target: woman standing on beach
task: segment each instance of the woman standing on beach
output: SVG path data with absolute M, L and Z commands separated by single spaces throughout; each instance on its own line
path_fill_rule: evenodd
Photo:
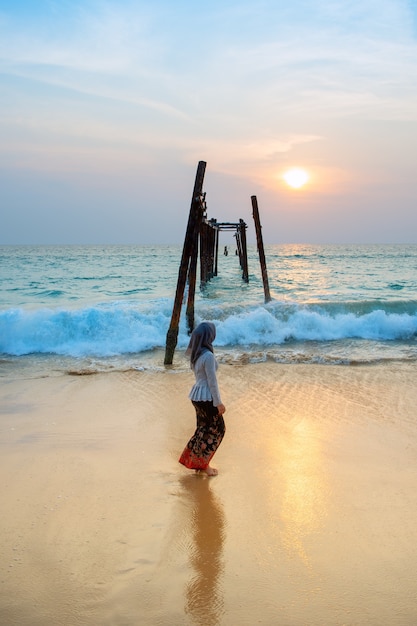
M 225 431 L 225 426 L 223 415 L 226 409 L 221 400 L 216 376 L 217 362 L 214 356 L 212 344 L 216 335 L 216 330 L 214 324 L 209 322 L 203 322 L 196 327 L 192 333 L 186 353 L 190 355 L 190 364 L 195 376 L 195 383 L 192 388 L 189 395 L 196 412 L 197 426 L 194 434 L 185 448 L 179 460 L 186 468 L 204 471 L 209 476 L 217 475 L 217 469 L 210 466 L 211 459 L 222 441 Z

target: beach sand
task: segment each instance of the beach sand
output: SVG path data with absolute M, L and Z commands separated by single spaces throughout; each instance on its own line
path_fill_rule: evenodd
M 417 625 L 417 401 L 416 366 L 407 363 L 364 366 L 285 365 L 272 363 L 243 365 L 222 363 L 219 369 L 219 381 L 226 409 L 226 436 L 213 461 L 220 474 L 212 479 L 189 471 L 178 464 L 178 457 L 194 429 L 194 411 L 187 397 L 193 375 L 183 367 L 152 372 L 136 371 L 18 380 L 3 377 L 0 394 L 1 418 L 0 625 L 5 626 L 189 626 Z

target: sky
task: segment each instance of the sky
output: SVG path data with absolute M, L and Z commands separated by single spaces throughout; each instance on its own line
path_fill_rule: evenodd
M 264 243 L 417 243 L 417 0 L 212 0 L 206 3 L 181 0 L 0 0 L 0 244 L 183 243 L 198 161 L 207 162 L 204 184 L 209 218 L 235 222 L 242 218 L 248 225 L 248 243 L 255 241 L 251 196 L 257 195 Z M 302 188 L 290 188 L 282 176 L 293 167 L 303 168 L 310 177 Z

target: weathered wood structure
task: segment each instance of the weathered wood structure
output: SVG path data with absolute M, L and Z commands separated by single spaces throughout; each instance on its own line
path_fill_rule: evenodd
M 179 270 L 177 285 L 170 325 L 167 332 L 165 357 L 164 364 L 171 365 L 177 343 L 181 310 L 183 304 L 185 289 L 188 281 L 188 292 L 186 312 L 187 327 L 190 334 L 194 327 L 194 304 L 197 275 L 198 253 L 200 250 L 200 288 L 203 288 L 209 280 L 218 274 L 219 231 L 235 231 L 237 252 L 242 273 L 242 280 L 249 282 L 248 262 L 246 232 L 247 225 L 241 217 L 238 222 L 219 222 L 215 219 L 207 219 L 206 195 L 203 191 L 203 185 L 206 166 L 206 162 L 200 161 L 198 165 Z M 265 297 L 265 302 L 271 301 L 262 239 L 262 235 L 256 196 L 252 196 L 253 215 L 255 223 L 257 243 L 261 266 Z
M 256 196 L 251 196 L 252 207 L 253 211 L 253 217 L 255 225 L 258 252 L 260 261 L 261 269 L 264 291 L 265 303 L 271 301 L 265 256 L 263 242 L 262 233 L 262 229 L 260 221 L 258 205 Z
M 200 238 L 200 276 L 201 280 L 200 284 L 202 288 L 213 276 L 217 276 L 218 270 L 219 236 L 219 231 L 235 231 L 236 243 L 239 260 L 242 271 L 242 278 L 245 282 L 249 282 L 248 262 L 247 253 L 246 234 L 247 224 L 241 219 L 237 222 L 217 222 L 216 218 L 208 221 L 203 215 L 203 221 L 201 225 Z

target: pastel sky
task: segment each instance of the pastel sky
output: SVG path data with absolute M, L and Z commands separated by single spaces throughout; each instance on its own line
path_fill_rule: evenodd
M 213 0 L 202 3 L 185 0 L 0 0 L 0 243 L 183 243 L 198 160 L 207 161 L 204 189 L 207 194 L 208 216 L 224 221 L 247 221 L 249 242 L 255 241 L 250 196 L 257 195 L 265 243 L 417 243 L 417 1 L 413 0 Z M 294 165 L 308 170 L 311 180 L 299 190 L 290 189 L 281 176 Z

